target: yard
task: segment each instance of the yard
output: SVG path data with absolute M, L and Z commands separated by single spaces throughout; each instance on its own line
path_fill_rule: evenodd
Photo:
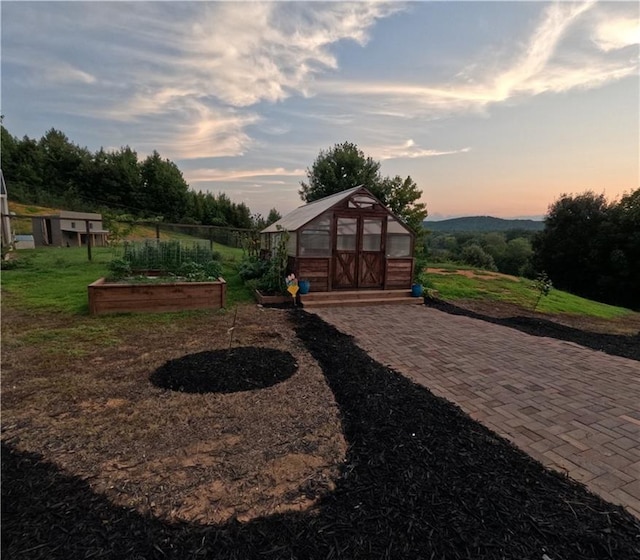
M 159 315 L 88 317 L 74 298 L 60 305 L 51 294 L 48 301 L 24 294 L 8 276 L 19 269 L 3 274 L 2 461 L 3 553 L 12 558 L 533 558 L 540 560 L 576 558 L 637 558 L 640 553 L 640 523 L 620 508 L 606 503 L 570 480 L 547 470 L 449 404 L 367 357 L 351 340 L 317 318 L 304 312 L 260 308 L 243 302 L 226 312 L 197 312 Z M 290 377 L 283 375 L 268 386 L 246 391 L 182 392 L 157 386 L 158 373 L 202 352 L 219 352 L 204 373 L 219 377 L 245 348 L 268 348 L 290 354 L 297 367 Z M 491 314 L 492 307 L 477 306 L 464 312 Z M 73 273 L 62 283 L 73 284 Z

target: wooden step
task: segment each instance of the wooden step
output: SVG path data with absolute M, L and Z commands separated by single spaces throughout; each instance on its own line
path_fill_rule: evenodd
M 399 290 L 370 290 L 346 291 L 312 292 L 300 296 L 301 302 L 306 302 L 328 300 L 339 300 L 344 301 L 348 300 L 369 299 L 391 299 L 407 297 L 411 295 L 411 291 L 406 289 Z
M 301 299 L 302 306 L 306 309 L 310 309 L 332 307 L 347 307 L 385 305 L 416 305 L 423 304 L 423 298 L 407 296 L 401 297 L 397 296 L 388 298 L 373 297 L 369 297 L 330 299 L 325 298 L 313 300 Z

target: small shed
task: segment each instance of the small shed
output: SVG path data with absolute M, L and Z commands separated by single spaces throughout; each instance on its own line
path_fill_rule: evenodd
M 414 263 L 413 257 L 414 233 L 362 185 L 307 204 L 298 208 L 261 231 L 260 236 L 262 254 L 270 254 L 276 246 L 280 235 L 288 234 L 288 272 L 295 274 L 298 279 L 310 281 L 311 291 L 354 290 L 368 289 L 385 290 L 411 288 Z
M 32 218 L 32 230 L 36 247 L 47 246 L 66 246 L 77 247 L 86 246 L 90 236 L 92 246 L 106 246 L 109 232 L 103 228 L 102 215 L 97 213 L 89 213 L 66 211 L 62 211 L 56 215 L 37 216 Z

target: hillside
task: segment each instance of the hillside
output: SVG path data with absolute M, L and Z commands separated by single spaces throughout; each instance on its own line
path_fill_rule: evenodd
M 526 219 L 512 219 L 508 220 L 489 216 L 475 216 L 471 217 L 456 218 L 439 221 L 424 221 L 423 226 L 426 230 L 437 232 L 490 232 L 514 230 L 541 231 L 544 227 L 544 222 Z

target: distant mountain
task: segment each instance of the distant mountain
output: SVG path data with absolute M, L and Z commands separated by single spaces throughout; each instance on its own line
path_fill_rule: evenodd
M 436 232 L 498 232 L 514 230 L 541 231 L 544 227 L 544 222 L 527 219 L 503 219 L 487 216 L 474 216 L 470 217 L 455 218 L 439 221 L 424 221 L 423 226 L 425 229 Z

